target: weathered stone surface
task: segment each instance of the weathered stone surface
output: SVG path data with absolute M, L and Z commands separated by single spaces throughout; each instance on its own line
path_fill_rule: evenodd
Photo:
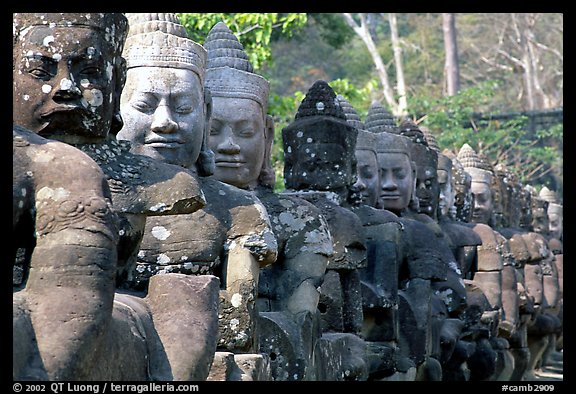
M 218 318 L 217 314 L 220 283 L 219 279 L 213 275 L 191 276 L 180 274 L 156 275 L 151 278 L 146 299 L 154 320 L 154 324 L 161 340 L 172 370 L 174 380 L 205 380 L 212 363 L 213 355 L 216 350 Z M 182 352 L 182 348 L 186 348 L 186 352 Z
M 214 359 L 207 381 L 267 381 L 272 380 L 269 363 L 267 357 L 261 354 L 235 354 L 231 352 L 225 352 L 219 351 L 214 354 Z
M 478 271 L 474 277 L 474 281 L 476 284 L 482 291 L 490 303 L 491 307 L 500 309 L 502 306 L 502 271 Z
M 430 350 L 430 336 L 429 326 L 431 317 L 430 304 L 431 291 L 429 281 L 424 279 L 413 278 L 407 288 L 399 291 L 399 300 L 400 332 L 398 344 L 401 350 L 401 354 L 409 357 L 417 365 L 421 364 Z
M 366 347 L 366 343 L 360 338 L 354 334 L 342 333 L 324 333 L 316 345 L 314 362 L 313 367 L 317 374 L 315 380 L 328 381 L 344 381 L 348 380 L 359 381 L 366 380 L 368 376 L 368 366 L 365 359 Z

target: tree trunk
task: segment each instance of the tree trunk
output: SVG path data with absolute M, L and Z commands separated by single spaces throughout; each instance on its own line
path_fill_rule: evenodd
M 445 71 L 447 86 L 446 96 L 451 96 L 457 94 L 460 88 L 460 77 L 458 55 L 457 40 L 455 20 L 455 15 L 452 13 L 442 13 L 443 30 L 445 54 Z
M 398 108 L 399 106 L 395 99 L 393 89 L 391 88 L 386 68 L 381 56 L 380 55 L 369 31 L 366 21 L 366 15 L 362 13 L 359 14 L 361 22 L 359 26 L 349 13 L 342 13 L 347 23 L 353 30 L 363 41 L 373 60 L 376 70 L 378 76 L 382 85 L 384 98 L 390 108 L 390 110 L 394 115 L 398 114 Z
M 393 48 L 396 71 L 396 81 L 398 97 L 398 106 L 397 113 L 394 115 L 404 117 L 407 113 L 407 102 L 405 82 L 402 60 L 402 51 L 398 34 L 396 14 L 394 13 L 388 13 L 391 32 L 391 39 Z

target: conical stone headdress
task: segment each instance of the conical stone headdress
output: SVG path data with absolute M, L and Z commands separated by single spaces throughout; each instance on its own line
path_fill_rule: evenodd
M 426 141 L 429 147 L 433 150 L 440 154 L 440 150 L 437 141 L 436 137 L 432 134 L 431 130 L 426 127 L 420 127 L 421 132 L 423 133 Z
M 540 198 L 550 203 L 554 203 L 558 204 L 559 203 L 557 194 L 556 193 L 545 186 L 541 189 L 541 190 L 539 194 Z
M 210 91 L 212 96 L 221 97 L 244 98 L 252 99 L 262 106 L 264 117 L 267 113 L 269 89 L 269 82 L 261 76 L 253 72 L 253 67 L 248 58 L 241 43 L 224 22 L 218 22 L 209 32 L 203 46 L 208 50 L 208 59 L 206 73 L 206 86 Z
M 399 130 L 395 120 L 392 114 L 387 110 L 378 102 L 373 102 L 370 107 L 367 116 L 365 120 L 365 126 L 366 130 L 374 133 L 387 132 L 397 134 L 399 134 Z
M 458 154 L 458 158 L 467 172 L 471 175 L 473 181 L 486 183 L 491 186 L 493 172 L 486 166 L 486 162 L 480 159 L 477 154 L 474 150 L 469 144 L 465 143 L 461 148 Z
M 563 205 L 559 201 L 557 193 L 544 186 L 541 190 L 539 194 L 539 198 L 543 200 L 548 202 L 548 213 L 549 215 L 553 213 L 557 214 L 561 216 L 563 215 Z
M 365 126 L 360 117 L 349 101 L 345 99 L 342 95 L 338 94 L 337 99 L 345 115 L 347 122 L 351 125 L 359 130 L 364 130 Z
M 354 152 L 358 130 L 351 125 L 346 120 L 346 116 L 332 88 L 325 81 L 319 80 L 314 83 L 308 91 L 298 109 L 293 122 L 283 129 L 282 134 L 285 142 L 289 140 L 299 144 L 303 143 L 322 142 L 333 142 L 346 145 L 346 151 Z
M 186 30 L 175 13 L 126 13 L 130 28 L 123 55 L 126 59 L 128 68 L 147 66 L 190 69 L 198 75 L 203 85 L 204 81 L 207 54 L 205 49 L 199 44 L 188 38 Z
M 337 95 L 337 99 L 339 102 L 343 110 L 347 120 L 347 123 L 354 127 L 358 130 L 358 134 L 356 144 L 356 150 L 367 150 L 372 151 L 376 153 L 377 138 L 375 134 L 365 130 L 365 126 L 360 117 L 356 111 L 350 103 L 341 95 Z
M 342 175 L 351 177 L 344 182 L 351 185 L 355 181 L 356 167 L 356 161 L 355 154 L 358 130 L 347 122 L 345 114 L 333 90 L 327 82 L 318 79 L 311 87 L 299 107 L 294 120 L 281 131 L 285 157 L 284 175 L 287 188 L 297 188 L 293 184 L 296 175 L 293 171 L 293 167 L 297 158 L 297 152 L 308 144 L 333 144 L 342 146 L 344 156 L 343 160 L 352 163 L 352 173 Z

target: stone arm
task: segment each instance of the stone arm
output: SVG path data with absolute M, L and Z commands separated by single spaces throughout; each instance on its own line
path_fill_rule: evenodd
M 115 217 L 111 210 L 110 194 L 103 174 L 97 164 L 79 150 L 61 143 L 47 140 L 35 135 L 26 135 L 29 144 L 14 150 L 15 170 L 29 174 L 33 178 L 34 192 L 29 198 L 34 199 L 36 244 L 31 256 L 28 276 L 24 289 L 17 292 L 15 299 L 24 300 L 29 310 L 31 324 L 43 366 L 50 380 L 73 380 L 81 370 L 90 366 L 92 351 L 98 347 L 111 319 L 115 285 L 117 228 Z
M 281 310 L 286 311 L 293 315 L 297 315 L 302 312 L 317 313 L 319 298 L 318 288 L 322 285 L 329 259 L 333 254 L 333 243 L 328 224 L 322 214 L 316 207 L 304 200 L 296 200 L 275 195 L 261 197 L 269 213 L 275 235 L 278 241 L 279 251 L 278 260 L 261 272 L 260 278 L 262 282 L 260 288 L 270 298 L 271 310 Z
M 232 224 L 228 234 L 228 239 L 223 267 L 223 289 L 220 293 L 220 315 L 219 324 L 220 336 L 218 345 L 229 350 L 235 350 L 255 352 L 256 319 L 257 313 L 255 305 L 257 297 L 260 269 L 276 261 L 278 251 L 276 240 L 270 226 L 270 222 L 266 210 L 260 201 L 252 194 L 253 204 L 239 204 L 230 209 Z

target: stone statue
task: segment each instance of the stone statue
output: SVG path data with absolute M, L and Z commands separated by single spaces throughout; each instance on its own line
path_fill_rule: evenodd
M 56 380 L 172 380 L 174 375 L 158 334 L 162 319 L 151 319 L 163 297 L 182 298 L 183 302 L 199 300 L 183 277 L 168 286 L 161 279 L 152 284 L 148 296 L 115 293 L 115 281 L 122 281 L 124 271 L 135 258 L 147 216 L 194 212 L 205 204 L 197 179 L 180 168 L 128 153 L 128 146 L 115 140 L 114 135 L 123 125 L 119 110 L 119 96 L 125 80 L 125 62 L 121 55 L 128 26 L 124 14 L 56 13 L 36 14 L 14 14 L 14 74 L 13 119 L 37 135 L 21 135 L 30 143 L 26 149 L 32 151 L 39 145 L 37 160 L 47 164 L 23 163 L 23 168 L 32 165 L 25 173 L 38 181 L 40 197 L 48 205 L 36 213 L 36 232 L 41 231 L 43 240 L 36 245 L 28 244 L 16 257 L 24 269 L 23 281 L 15 288 L 14 325 L 19 334 L 14 340 L 14 379 L 45 377 Z M 110 206 L 96 194 L 97 190 L 108 192 L 118 227 L 103 241 Z M 22 308 L 20 293 L 37 305 L 28 312 Z M 74 256 L 88 249 L 94 251 L 81 261 Z M 210 297 L 200 299 L 200 309 L 211 306 Z M 37 286 L 38 273 L 40 277 L 53 278 L 41 286 Z M 62 151 L 61 159 L 70 158 L 70 163 L 62 163 L 56 151 Z M 190 310 L 180 318 L 190 323 Z M 204 280 L 203 286 L 213 286 L 214 281 Z M 28 360 L 26 352 L 32 350 L 36 353 Z M 32 235 L 33 220 L 26 231 Z M 66 182 L 66 188 L 52 186 Z M 51 239 L 60 239 L 60 245 L 52 243 Z M 39 345 L 34 351 L 33 341 Z M 87 319 L 76 319 L 81 314 Z M 55 143 L 43 137 L 62 142 Z M 36 370 L 30 375 L 30 367 Z
M 218 329 L 208 333 L 203 339 L 206 354 L 216 351 L 253 353 L 257 348 L 255 304 L 259 270 L 276 259 L 276 244 L 265 208 L 252 194 L 220 182 L 209 175 L 214 171 L 214 155 L 207 145 L 212 105 L 209 93 L 204 87 L 207 52 L 203 47 L 188 38 L 185 30 L 175 14 L 148 14 L 128 14 L 131 32 L 126 42 L 124 53 L 128 67 L 126 87 L 121 98 L 121 109 L 126 124 L 117 137 L 131 142 L 132 150 L 166 163 L 179 166 L 199 175 L 203 192 L 208 202 L 204 208 L 193 213 L 168 217 L 148 218 L 136 265 L 131 272 L 130 286 L 139 290 L 146 289 L 150 277 L 160 274 L 177 273 L 195 276 L 217 276 L 220 280 L 220 306 L 201 319 L 211 319 L 217 316 Z M 213 371 L 210 366 L 222 362 L 220 353 L 217 360 L 211 361 L 202 371 L 202 375 L 193 375 L 191 370 L 182 370 L 186 379 L 210 379 Z M 180 357 L 179 351 L 184 345 L 181 339 L 174 338 L 172 343 L 173 357 Z M 189 353 L 178 361 L 185 365 L 193 365 L 199 355 Z M 257 369 L 265 373 L 266 360 L 256 356 Z M 179 336 L 178 330 L 170 330 L 166 335 Z M 190 332 L 185 341 L 198 341 Z M 246 378 L 256 371 L 246 372 Z
M 14 314 L 13 379 L 73 379 L 76 374 L 82 374 L 90 360 L 91 352 L 96 350 L 111 318 L 114 294 L 114 280 L 117 258 L 116 246 L 118 237 L 117 220 L 113 212 L 110 192 L 101 169 L 86 154 L 64 143 L 48 140 L 24 128 L 13 125 L 13 203 L 14 261 L 20 259 L 22 271 L 14 288 L 13 299 Z M 81 320 L 73 318 L 78 312 L 87 317 Z
M 274 127 L 272 117 L 267 115 L 269 82 L 254 72 L 242 45 L 225 23 L 219 22 L 210 31 L 204 43 L 208 56 L 206 75 L 206 86 L 211 92 L 213 104 L 209 145 L 215 155 L 215 177 L 225 183 L 256 193 L 269 214 L 274 234 L 278 244 L 278 256 L 276 262 L 260 271 L 257 307 L 259 314 L 258 322 L 259 352 L 266 354 L 270 360 L 271 373 L 274 380 L 314 380 L 320 377 L 314 358 L 314 351 L 320 336 L 319 287 L 322 283 L 328 261 L 333 252 L 332 239 L 326 222 L 319 209 L 304 199 L 273 192 L 275 175 L 271 160 L 271 153 L 274 136 Z
M 530 260 L 530 251 L 526 243 L 524 235 L 525 231 L 520 228 L 521 210 L 521 185 L 515 174 L 504 165 L 500 163 L 493 168 L 498 181 L 494 190 L 499 196 L 503 212 L 495 220 L 498 224 L 497 231 L 508 239 L 510 248 L 516 270 L 518 293 L 519 297 L 518 310 L 518 329 L 507 338 L 510 345 L 510 351 L 514 358 L 514 369 L 510 380 L 522 380 L 528 366 L 530 358 L 530 353 L 527 340 L 527 331 L 528 325 L 534 318 L 534 297 L 529 294 L 526 277 L 528 271 L 528 282 L 533 284 L 534 278 L 530 276 L 531 269 L 525 270 L 526 265 Z
M 530 361 L 524 377 L 525 380 L 534 380 L 535 371 L 542 368 L 545 362 L 544 354 L 549 345 L 561 331 L 561 322 L 558 316 L 560 309 L 560 290 L 558 272 L 554 261 L 555 257 L 550 248 L 548 240 L 548 201 L 541 199 L 535 188 L 527 184 L 524 188 L 529 196 L 532 216 L 531 226 L 526 228 L 529 232 L 525 235 L 530 241 L 529 250 L 533 261 L 538 264 L 534 279 L 541 277 L 542 282 L 533 287 L 534 291 L 535 305 L 537 312 L 533 324 L 528 326 L 528 341 L 530 349 Z
M 287 195 L 294 195 L 309 201 L 318 208 L 326 219 L 333 239 L 334 252 L 328 263 L 327 269 L 320 291 L 319 309 L 321 313 L 322 342 L 318 350 L 325 364 L 317 367 L 328 375 L 318 380 L 365 380 L 367 376 L 367 366 L 364 358 L 365 343 L 359 336 L 363 324 L 361 288 L 358 269 L 366 267 L 366 249 L 364 232 L 361 220 L 351 209 L 348 201 L 349 189 L 356 180 L 356 162 L 355 151 L 357 130 L 346 122 L 346 118 L 333 90 L 326 82 L 319 80 L 312 85 L 298 109 L 294 121 L 282 130 L 285 159 L 284 174 Z
M 433 291 L 432 282 L 446 282 L 448 267 L 445 252 L 451 252 L 431 245 L 428 239 L 437 237 L 433 230 L 423 222 L 413 219 L 409 214 L 410 204 L 415 202 L 416 166 L 411 156 L 410 139 L 399 134 L 399 128 L 389 120 L 390 115 L 374 102 L 369 111 L 366 122 L 369 131 L 377 133 L 377 155 L 381 180 L 380 195 L 378 205 L 397 214 L 403 229 L 399 247 L 400 252 L 396 278 L 398 287 L 399 307 L 399 335 L 398 339 L 401 355 L 409 359 L 409 363 L 403 362 L 400 368 L 406 373 L 406 365 L 410 364 L 418 369 L 416 380 L 442 380 L 439 342 L 441 327 L 445 319 L 441 315 L 447 316 L 446 306 Z M 431 336 L 435 337 L 430 343 Z
M 513 258 L 508 241 L 504 236 L 494 229 L 494 192 L 495 188 L 494 171 L 487 159 L 476 153 L 470 145 L 464 144 L 458 153 L 458 157 L 466 171 L 470 173 L 472 180 L 471 190 L 474 196 L 474 203 L 471 222 L 474 223 L 473 230 L 482 238 L 482 245 L 478 247 L 478 270 L 473 279 L 485 293 L 494 310 L 499 312 L 497 330 L 491 339 L 492 345 L 498 354 L 498 365 L 490 380 L 508 380 L 513 372 L 513 357 L 509 351 L 509 344 L 506 339 L 513 335 L 517 331 L 519 323 L 519 313 L 518 280 Z
M 558 312 L 557 316 L 563 326 L 563 247 L 562 243 L 563 235 L 563 206 L 560 201 L 556 192 L 551 190 L 544 186 L 539 193 L 540 198 L 548 202 L 548 211 L 547 209 L 549 223 L 548 236 L 548 243 L 551 250 L 554 255 L 554 264 L 558 275 L 559 297 L 557 308 Z M 550 337 L 550 342 L 543 356 L 544 364 L 551 357 L 561 357 L 560 351 L 563 347 L 563 331 Z
M 378 134 L 365 130 L 365 125 L 349 102 L 342 95 L 337 96 L 348 123 L 358 130 L 355 155 L 357 160 L 357 180 L 352 186 L 350 200 L 352 210 L 360 219 L 364 227 L 367 256 L 367 266 L 359 270 L 362 288 L 363 316 L 362 336 L 366 340 L 370 380 L 413 380 L 415 376 L 404 369 L 411 361 L 398 353 L 398 336 L 400 331 L 398 309 L 398 272 L 401 261 L 401 241 L 403 225 L 395 214 L 385 209 L 377 208 L 381 184 L 377 153 L 378 143 Z

